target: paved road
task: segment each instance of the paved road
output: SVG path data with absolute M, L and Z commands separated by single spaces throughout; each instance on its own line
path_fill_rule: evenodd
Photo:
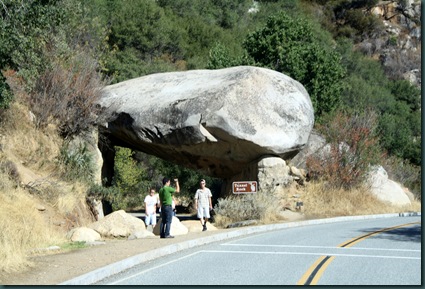
M 281 229 L 231 239 L 189 249 L 138 265 L 101 281 L 95 284 L 129 285 L 303 285 L 421 285 L 421 216 L 412 217 L 396 217 L 377 219 L 356 220 L 332 223 L 328 223 Z

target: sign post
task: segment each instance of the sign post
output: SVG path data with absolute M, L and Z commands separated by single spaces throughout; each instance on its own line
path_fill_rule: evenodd
M 233 182 L 232 187 L 233 194 L 240 194 L 257 193 L 257 182 L 255 181 L 243 181 L 239 182 Z

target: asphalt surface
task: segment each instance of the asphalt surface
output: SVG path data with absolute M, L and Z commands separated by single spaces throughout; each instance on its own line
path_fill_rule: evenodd
M 401 218 L 397 216 L 392 218 L 369 219 L 302 226 L 270 231 L 211 243 L 146 262 L 102 280 L 94 285 L 212 285 L 220 286 L 231 285 L 381 285 L 421 285 L 421 227 L 420 216 L 405 217 Z
M 209 232 L 208 236 L 197 234 L 192 238 L 172 239 L 176 243 L 168 244 L 164 244 L 164 246 L 149 250 L 137 255 L 129 257 L 123 260 L 95 270 L 77 277 L 61 283 L 58 285 L 88 285 L 93 284 L 112 275 L 116 274 L 140 264 L 161 257 L 178 252 L 199 246 L 233 238 L 245 236 L 252 234 L 266 232 L 275 230 L 310 225 L 319 224 L 340 222 L 353 220 L 372 219 L 394 217 L 421 216 L 421 212 L 407 212 L 409 213 L 391 214 L 368 215 L 360 216 L 351 216 L 311 220 L 256 226 L 246 227 L 226 230 L 225 232 Z

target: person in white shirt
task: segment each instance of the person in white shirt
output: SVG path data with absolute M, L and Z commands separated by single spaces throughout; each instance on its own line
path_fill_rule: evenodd
M 150 191 L 149 195 L 146 196 L 144 200 L 145 206 L 145 222 L 146 226 L 152 225 L 152 230 L 156 224 L 156 210 L 158 202 L 157 196 L 155 194 L 155 189 L 151 188 Z
M 176 216 L 176 203 L 177 203 L 175 198 L 174 197 L 173 195 L 172 200 L 172 206 L 173 216 Z
M 207 222 L 210 217 L 210 210 L 212 210 L 212 194 L 209 188 L 206 187 L 206 183 L 204 179 L 203 178 L 200 182 L 200 189 L 197 189 L 197 190 L 195 194 L 195 208 L 197 211 L 197 216 L 200 220 L 202 227 L 203 225 L 203 230 L 201 231 L 206 231 L 207 229 L 207 225 L 206 227 Z

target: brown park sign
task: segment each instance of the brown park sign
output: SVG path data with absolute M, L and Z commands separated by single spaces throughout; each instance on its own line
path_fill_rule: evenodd
M 239 182 L 233 182 L 233 194 L 240 194 L 253 193 L 257 193 L 257 182 L 255 181 L 243 181 Z

